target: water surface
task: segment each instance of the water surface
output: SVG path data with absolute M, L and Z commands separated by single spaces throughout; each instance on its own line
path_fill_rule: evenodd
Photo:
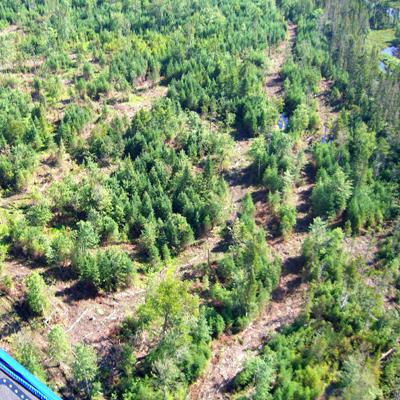
M 278 128 L 281 130 L 285 130 L 287 129 L 289 124 L 289 120 L 287 116 L 283 113 L 282 113 L 278 121 Z
M 396 57 L 397 53 L 397 48 L 394 46 L 389 46 L 381 51 L 381 54 L 387 55 L 391 56 Z M 386 67 L 384 61 L 381 61 L 380 64 L 380 68 L 382 71 L 386 71 Z

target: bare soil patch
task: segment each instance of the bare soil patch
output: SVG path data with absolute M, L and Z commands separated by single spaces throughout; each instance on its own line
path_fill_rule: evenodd
M 278 97 L 282 94 L 283 88 L 283 83 L 281 74 L 281 70 L 288 56 L 290 56 L 290 52 L 295 42 L 296 32 L 296 26 L 293 24 L 289 24 L 288 27 L 287 40 L 283 41 L 274 49 L 269 49 L 267 55 L 269 61 L 269 65 L 268 72 L 265 78 L 265 90 L 270 98 Z
M 319 116 L 320 120 L 320 124 L 319 131 L 320 135 L 329 135 L 330 130 L 337 119 L 338 113 L 332 106 L 329 97 L 330 92 L 333 85 L 333 81 L 324 78 L 320 81 L 318 93 L 315 97 L 317 102 L 317 112 Z

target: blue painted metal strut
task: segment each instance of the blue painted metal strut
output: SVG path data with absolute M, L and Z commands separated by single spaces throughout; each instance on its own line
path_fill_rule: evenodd
M 17 393 L 17 387 L 12 383 L 14 382 L 18 384 L 31 394 L 32 394 L 32 400 L 37 399 L 44 400 L 60 400 L 60 398 L 53 393 L 50 389 L 10 356 L 4 350 L 0 349 L 0 370 L 11 379 L 5 381 L 8 382 L 0 382 L 0 384 L 7 386 L 13 390 L 16 395 Z M 23 399 L 30 400 L 27 396 L 17 396 Z

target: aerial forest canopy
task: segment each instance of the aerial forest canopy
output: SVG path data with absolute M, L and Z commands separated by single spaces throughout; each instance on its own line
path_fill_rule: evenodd
M 158 400 L 209 399 L 297 400 L 326 399 L 388 400 L 400 397 L 400 230 L 399 207 L 400 171 L 400 2 L 381 0 L 2 0 L 0 6 L 0 345 L 43 382 L 66 399 Z

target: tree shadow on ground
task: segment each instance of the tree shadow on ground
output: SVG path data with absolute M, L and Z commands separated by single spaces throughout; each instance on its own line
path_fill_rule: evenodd
M 58 291 L 55 294 L 56 297 L 65 297 L 65 302 L 70 303 L 77 302 L 83 300 L 95 299 L 98 295 L 97 289 L 92 285 L 88 283 L 80 281 L 77 281 L 71 286 Z
M 78 277 L 76 272 L 73 268 L 69 266 L 65 267 L 65 266 L 56 265 L 49 268 L 42 274 L 45 280 L 54 280 L 58 282 L 68 282 L 76 280 Z

